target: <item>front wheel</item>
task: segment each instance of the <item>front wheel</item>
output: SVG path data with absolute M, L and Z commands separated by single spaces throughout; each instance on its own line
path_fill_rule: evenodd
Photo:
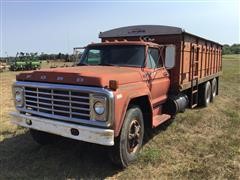
M 133 107 L 129 109 L 128 109 L 122 128 L 119 138 L 115 141 L 115 145 L 113 149 L 111 149 L 110 156 L 110 157 L 114 164 L 115 164 L 122 167 L 126 167 L 132 162 L 136 159 L 137 155 L 140 150 L 142 146 L 143 141 L 144 129 L 143 117 L 141 109 L 138 107 Z

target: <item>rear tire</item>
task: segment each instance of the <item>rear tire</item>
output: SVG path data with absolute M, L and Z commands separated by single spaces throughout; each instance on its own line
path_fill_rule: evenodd
M 201 101 L 201 105 L 205 107 L 207 107 L 209 104 L 211 100 L 212 93 L 211 92 L 211 84 L 208 80 L 207 82 L 203 84 L 201 91 L 201 98 L 200 96 Z
M 30 133 L 34 141 L 41 145 L 55 144 L 55 143 L 59 142 L 60 138 L 59 136 L 52 134 L 51 134 L 44 132 L 32 129 L 30 129 Z
M 144 125 L 142 112 L 140 108 L 138 107 L 133 107 L 129 109 L 128 109 L 121 131 L 121 132 L 118 138 L 115 142 L 115 146 L 111 149 L 110 153 L 110 157 L 113 163 L 123 168 L 127 167 L 127 166 L 137 158 L 137 155 L 140 150 L 142 146 L 144 133 Z
M 211 100 L 212 102 L 217 94 L 218 85 L 217 82 L 216 78 L 214 78 L 211 83 L 211 88 L 212 92 L 211 95 Z

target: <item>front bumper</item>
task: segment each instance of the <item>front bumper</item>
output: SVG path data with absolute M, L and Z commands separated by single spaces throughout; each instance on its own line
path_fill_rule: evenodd
M 79 140 L 92 143 L 104 145 L 109 146 L 113 146 L 114 144 L 114 131 L 110 129 L 104 129 L 100 128 L 90 127 L 79 125 L 62 122 L 52 120 L 44 118 L 37 117 L 24 115 L 17 112 L 13 112 L 9 114 L 12 116 L 12 123 L 16 124 L 23 127 L 30 128 L 58 135 L 72 139 Z M 73 135 L 71 132 L 72 129 L 75 129 L 79 131 L 79 135 Z M 31 121 L 31 125 L 30 126 L 27 122 Z

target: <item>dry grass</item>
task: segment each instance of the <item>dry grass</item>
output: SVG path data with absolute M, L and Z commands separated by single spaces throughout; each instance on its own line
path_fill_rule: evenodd
M 42 61 L 41 66 L 41 68 L 45 69 L 43 68 L 56 67 L 64 67 L 62 66 L 66 67 L 69 67 L 73 65 L 75 63 L 71 62 L 65 62 L 61 60 L 56 60 L 58 61 Z
M 0 83 L 1 87 L 0 104 L 1 113 L 0 126 L 0 179 L 6 179 L 10 178 L 19 179 L 63 179 L 67 178 L 74 179 L 84 178 L 135 179 L 178 179 L 240 179 L 240 102 L 240 86 L 240 58 L 236 55 L 225 56 L 223 62 L 223 75 L 220 81 L 220 94 L 208 108 L 200 108 L 192 110 L 188 110 L 184 113 L 178 115 L 173 123 L 166 127 L 163 126 L 156 130 L 155 134 L 145 145 L 141 153 L 138 161 L 124 170 L 119 170 L 114 167 L 108 159 L 105 148 L 99 146 L 67 140 L 57 145 L 41 147 L 34 142 L 26 129 L 16 127 L 10 124 L 8 113 L 14 109 L 11 99 L 11 84 L 14 80 L 16 72 L 8 72 L 0 73 Z

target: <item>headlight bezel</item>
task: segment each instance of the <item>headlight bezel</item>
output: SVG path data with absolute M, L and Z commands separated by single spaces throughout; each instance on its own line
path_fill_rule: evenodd
M 108 116 L 108 100 L 106 96 L 102 95 L 95 95 L 91 94 L 90 97 L 90 119 L 94 121 L 99 121 L 106 122 L 108 119 L 107 114 Z M 104 111 L 101 113 L 97 113 L 95 107 L 95 106 L 97 103 L 101 103 L 104 108 Z
M 18 108 L 22 108 L 24 105 L 24 88 L 19 86 L 13 86 L 12 90 L 14 101 L 15 107 Z M 19 93 L 18 95 L 16 94 Z

